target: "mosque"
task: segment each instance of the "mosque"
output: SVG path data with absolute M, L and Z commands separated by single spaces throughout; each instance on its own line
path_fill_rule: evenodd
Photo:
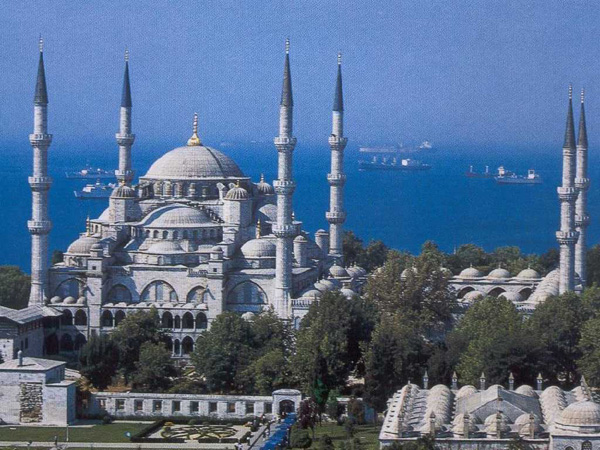
M 48 194 L 52 181 L 48 175 L 47 155 L 52 138 L 47 129 L 48 98 L 41 42 L 34 102 L 34 130 L 30 137 L 33 153 L 33 175 L 29 179 L 33 197 L 32 218 L 28 223 L 32 241 L 32 285 L 28 308 L 21 311 L 0 311 L 0 321 L 8 327 L 0 342 L 0 351 L 10 360 L 21 349 L 25 356 L 49 355 L 77 350 L 93 335 L 109 332 L 132 311 L 156 309 L 163 328 L 170 338 L 174 358 L 185 358 L 192 352 L 196 339 L 222 311 L 236 311 L 248 318 L 270 307 L 281 317 L 298 324 L 312 303 L 326 291 L 337 289 L 349 297 L 359 292 L 366 279 L 366 271 L 359 267 L 342 267 L 342 227 L 346 217 L 343 202 L 345 180 L 343 157 L 347 141 L 343 128 L 344 113 L 341 58 L 339 54 L 332 117 L 332 131 L 328 141 L 331 151 L 331 171 L 326 178 L 330 187 L 330 210 L 325 214 L 330 231 L 320 230 L 311 238 L 293 212 L 292 199 L 296 185 L 293 179 L 293 153 L 296 142 L 293 132 L 293 101 L 288 40 L 285 54 L 278 134 L 274 141 L 278 156 L 278 177 L 271 185 L 262 177 L 252 181 L 227 154 L 203 144 L 198 131 L 198 116 L 194 116 L 192 135 L 185 145 L 169 151 L 153 163 L 135 185 L 131 153 L 135 138 L 132 127 L 132 100 L 129 71 L 129 58 L 126 52 L 120 112 L 120 126 L 116 139 L 119 148 L 118 185 L 110 197 L 108 208 L 98 217 L 87 220 L 86 229 L 66 250 L 63 263 L 48 267 L 48 238 L 52 225 L 49 219 Z

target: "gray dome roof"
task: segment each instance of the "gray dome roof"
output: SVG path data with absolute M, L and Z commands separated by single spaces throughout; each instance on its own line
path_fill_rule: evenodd
M 183 248 L 177 243 L 172 241 L 161 241 L 150 246 L 147 251 L 149 253 L 180 253 L 184 252 Z
M 227 193 L 225 197 L 226 200 L 245 200 L 249 198 L 249 196 L 248 192 L 244 188 L 237 186 L 232 188 L 227 192 Z
M 506 279 L 511 277 L 510 272 L 509 273 L 506 269 L 500 268 L 499 268 L 492 270 L 487 276 L 488 278 L 497 279 Z
M 479 278 L 483 276 L 483 274 L 478 270 L 472 267 L 470 267 L 461 271 L 459 275 L 460 278 Z
M 98 239 L 94 237 L 84 235 L 72 243 L 67 249 L 67 253 L 72 254 L 84 255 L 88 255 L 93 245 L 97 243 Z
M 125 185 L 121 185 L 117 187 L 116 187 L 111 194 L 111 198 L 135 198 L 136 196 L 136 192 L 132 187 Z
M 152 212 L 142 221 L 142 225 L 150 227 L 160 228 L 183 227 L 195 227 L 208 224 L 212 224 L 212 221 L 206 212 L 201 210 L 186 206 L 185 205 L 169 205 L 158 209 Z
M 199 146 L 186 146 L 173 149 L 154 162 L 146 174 L 143 178 L 158 179 L 192 179 L 215 178 L 236 178 L 245 176 L 235 162 L 229 157 L 217 150 L 201 145 Z
M 460 298 L 460 301 L 470 303 L 482 298 L 486 296 L 485 295 L 484 293 L 478 290 L 474 290 L 465 294 L 461 300 Z
M 536 271 L 530 268 L 526 269 L 525 269 L 520 272 L 519 273 L 516 278 L 523 279 L 536 279 L 541 278 L 540 274 Z
M 504 292 L 497 296 L 500 297 L 498 298 L 502 297 L 514 303 L 516 302 L 520 302 L 524 301 L 522 295 L 516 292 L 506 291 L 508 292 Z
M 241 252 L 244 257 L 250 258 L 276 257 L 276 244 L 269 239 L 258 239 L 254 239 L 247 242 L 241 247 Z
M 573 403 L 566 407 L 561 413 L 560 418 L 557 422 L 563 425 L 576 426 L 592 426 L 590 425 L 600 426 L 600 405 L 591 401 L 582 401 Z
M 277 218 L 277 206 L 271 203 L 267 203 L 258 209 L 257 218 L 264 222 L 276 222 Z
M 261 195 L 273 195 L 275 192 L 273 187 L 269 183 L 265 182 L 264 177 L 262 174 L 261 177 L 260 182 L 256 184 L 257 189 Z
M 347 270 L 338 265 L 334 265 L 329 269 L 329 273 L 335 278 L 343 278 L 348 276 Z

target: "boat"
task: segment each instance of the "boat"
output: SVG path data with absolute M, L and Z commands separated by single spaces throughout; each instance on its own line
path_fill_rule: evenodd
M 420 171 L 429 170 L 431 166 L 420 161 L 411 159 L 399 159 L 395 157 L 390 158 L 385 156 L 380 157 L 375 156 L 369 161 L 359 160 L 359 170 L 362 171 L 385 170 L 392 171 Z
M 535 170 L 529 169 L 526 176 L 522 176 L 506 170 L 501 166 L 498 170 L 498 176 L 494 177 L 498 184 L 541 184 L 542 180 L 539 174 L 535 173 Z
M 489 170 L 489 166 L 485 166 L 485 170 L 483 173 L 475 172 L 472 165 L 470 167 L 469 165 L 469 169 L 466 173 L 465 171 L 465 176 L 471 178 L 494 178 L 494 176 Z
M 70 172 L 65 172 L 66 179 L 104 179 L 115 178 L 115 174 L 114 171 L 109 171 L 99 168 L 95 168 L 88 165 L 86 167 L 78 171 Z
M 431 142 L 425 139 L 421 144 L 414 146 L 404 146 L 402 143 L 388 146 L 374 147 L 363 146 L 359 148 L 359 153 L 374 154 L 401 154 L 424 153 L 429 153 L 434 151 L 433 146 Z
M 79 199 L 102 199 L 109 198 L 116 185 L 115 183 L 111 183 L 105 184 L 98 181 L 94 184 L 88 184 L 78 191 L 76 189 L 74 192 L 75 197 Z

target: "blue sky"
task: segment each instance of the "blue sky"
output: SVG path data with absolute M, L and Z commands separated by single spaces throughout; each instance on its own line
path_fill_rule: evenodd
M 215 1 L 1 2 L 0 29 L 0 127 L 3 143 L 24 141 L 31 128 L 31 107 L 37 59 L 37 38 L 41 32 L 46 42 L 46 66 L 51 107 L 50 130 L 62 143 L 112 142 L 117 128 L 124 48 L 130 47 L 135 131 L 139 142 L 186 142 L 194 110 L 199 112 L 201 136 L 210 144 L 225 140 L 270 140 L 276 133 L 285 36 L 291 37 L 296 136 L 304 142 L 324 141 L 329 132 L 337 50 L 343 51 L 347 133 L 354 143 L 432 140 L 439 145 L 560 145 L 564 127 L 567 84 L 572 81 L 577 92 L 582 85 L 587 88 L 590 143 L 595 145 L 596 115 L 600 102 L 599 73 L 600 3 L 593 1 L 426 1 L 311 1 Z

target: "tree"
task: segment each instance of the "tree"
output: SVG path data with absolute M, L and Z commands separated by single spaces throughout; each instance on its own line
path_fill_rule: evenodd
M 361 425 L 365 423 L 365 406 L 363 402 L 354 397 L 350 399 L 350 400 L 347 406 L 347 415 L 354 420 L 356 424 Z
M 21 309 L 27 307 L 30 293 L 30 276 L 22 272 L 18 266 L 0 266 L 0 306 L 15 309 Z
M 172 379 L 176 374 L 176 370 L 173 364 L 170 351 L 166 349 L 163 343 L 144 342 L 140 349 L 139 360 L 136 364 L 136 371 L 133 376 L 133 388 L 139 391 L 152 392 L 163 392 L 171 387 L 172 383 Z
M 343 237 L 343 241 L 342 245 L 344 262 L 348 265 L 359 265 L 369 272 L 383 265 L 386 259 L 389 250 L 385 244 L 379 240 L 373 240 L 365 247 L 362 240 L 355 235 L 352 231 L 345 231 Z
M 344 231 L 343 236 L 342 242 L 343 254 L 343 259 L 345 263 L 351 265 L 357 262 L 359 256 L 364 250 L 363 241 L 359 238 L 351 231 Z
M 310 447 L 312 444 L 312 440 L 307 430 L 303 429 L 298 425 L 294 425 L 291 430 L 290 445 L 293 448 L 301 448 L 305 449 Z
M 577 362 L 577 366 L 582 374 L 586 377 L 587 382 L 595 386 L 600 383 L 600 317 L 596 317 L 584 323 L 582 330 L 582 334 L 579 346 L 579 350 L 581 355 Z
M 319 416 L 318 414 L 318 410 L 316 402 L 312 398 L 308 398 L 301 401 L 298 411 L 298 424 L 302 429 L 306 429 L 311 428 L 313 435 L 314 439 L 315 427 Z
M 465 268 L 471 266 L 476 267 L 489 266 L 491 257 L 480 247 L 473 244 L 462 244 L 453 254 L 448 256 L 448 268 L 455 273 L 458 273 Z
M 119 361 L 119 353 L 117 348 L 109 335 L 100 335 L 92 334 L 88 342 L 82 347 L 79 357 L 80 371 L 82 375 L 88 379 L 90 383 L 98 389 L 103 390 L 110 385 L 113 377 L 116 373 Z
M 158 313 L 153 307 L 148 311 L 140 310 L 127 315 L 118 325 L 112 334 L 111 338 L 119 351 L 119 369 L 127 383 L 130 377 L 137 369 L 137 363 L 140 358 L 140 350 L 143 344 L 147 342 L 158 344 L 165 342 L 165 337 L 160 328 L 160 323 Z

